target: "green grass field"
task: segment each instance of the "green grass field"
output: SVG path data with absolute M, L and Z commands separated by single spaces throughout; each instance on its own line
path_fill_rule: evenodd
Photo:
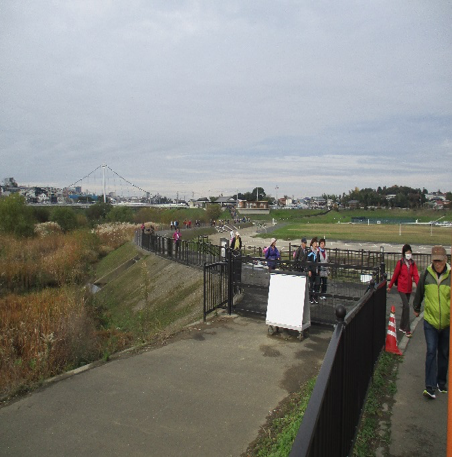
M 440 219 L 446 222 L 452 222 L 452 211 L 416 210 L 404 210 L 400 209 L 386 210 L 382 209 L 373 211 L 357 210 L 333 211 L 324 214 L 320 211 L 308 210 L 272 210 L 270 215 L 259 215 L 253 216 L 253 220 L 264 223 L 270 228 L 273 219 L 277 222 L 276 229 L 268 233 L 260 233 L 257 237 L 268 238 L 275 237 L 281 239 L 299 242 L 300 238 L 304 236 L 309 240 L 314 236 L 323 237 L 329 240 L 355 241 L 389 243 L 403 243 L 432 245 L 439 244 L 450 247 L 452 239 L 452 228 L 446 227 L 423 225 L 413 225 L 404 223 L 370 224 L 351 224 L 352 217 L 363 217 L 367 219 L 389 220 L 396 221 L 411 219 L 424 223 Z
M 452 211 L 439 211 L 427 209 L 414 210 L 396 209 L 378 209 L 376 210 L 346 210 L 336 211 L 332 210 L 325 214 L 321 214 L 326 211 L 312 210 L 271 210 L 270 215 L 253 215 L 252 219 L 258 221 L 264 221 L 269 222 L 273 218 L 279 222 L 322 223 L 346 223 L 351 222 L 353 217 L 361 217 L 373 219 L 387 219 L 391 220 L 408 219 L 418 220 L 420 222 L 428 222 L 438 220 L 452 222 Z
M 259 237 L 268 238 L 274 237 L 285 240 L 293 240 L 299 242 L 300 238 L 304 236 L 309 240 L 315 236 L 331 240 L 376 242 L 385 243 L 401 243 L 435 245 L 440 244 L 450 247 L 452 239 L 452 228 L 421 225 L 389 225 L 342 224 L 290 223 L 270 232 L 258 235 Z

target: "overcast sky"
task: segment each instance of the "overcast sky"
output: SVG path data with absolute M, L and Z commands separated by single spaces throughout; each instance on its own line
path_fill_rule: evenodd
M 131 182 L 152 193 L 198 197 L 249 191 L 260 185 L 269 194 L 305 196 L 327 193 L 341 194 L 355 188 L 401 185 L 447 191 L 452 190 L 452 2 L 447 0 L 303 1 L 229 0 L 224 1 L 80 0 L 71 1 L 0 0 L 0 179 L 13 176 L 19 184 L 69 186 L 104 163 Z M 119 178 L 109 181 L 110 190 L 119 185 Z

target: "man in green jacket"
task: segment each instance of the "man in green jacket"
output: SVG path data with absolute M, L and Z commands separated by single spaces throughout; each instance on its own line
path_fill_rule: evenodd
M 420 277 L 413 304 L 415 316 L 419 316 L 422 301 L 424 301 L 424 331 L 427 348 L 425 368 L 425 388 L 423 395 L 430 399 L 436 399 L 435 391 L 437 387 L 440 393 L 447 393 L 447 374 L 449 358 L 450 309 L 451 267 L 447 263 L 447 255 L 443 246 L 433 246 L 432 251 L 432 263 Z

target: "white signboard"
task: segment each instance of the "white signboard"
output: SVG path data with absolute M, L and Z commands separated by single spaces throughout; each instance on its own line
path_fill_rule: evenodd
M 271 273 L 270 280 L 267 311 L 266 324 L 272 326 L 301 331 L 310 326 L 310 311 L 307 293 L 307 280 L 306 276 Z M 307 312 L 305 311 L 306 306 Z

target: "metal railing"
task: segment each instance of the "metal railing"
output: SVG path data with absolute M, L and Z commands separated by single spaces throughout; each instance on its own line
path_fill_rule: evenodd
M 316 290 L 317 298 L 322 297 L 315 306 L 311 306 L 311 322 L 322 324 L 336 324 L 335 309 L 336 305 L 341 304 L 345 306 L 347 310 L 351 310 L 366 293 L 370 282 L 379 283 L 384 272 L 384 264 L 379 264 L 375 267 L 329 263 L 321 266 L 329 270 L 324 289 L 321 285 L 320 277 L 317 275 Z M 269 283 L 269 273 L 264 258 L 247 256 L 239 256 L 240 262 L 234 269 L 234 276 L 235 294 L 237 289 L 251 296 L 255 300 L 244 299 L 234 305 L 235 310 L 265 315 L 267 310 L 266 306 Z M 292 260 L 275 261 L 276 269 L 289 273 L 302 271 L 306 272 L 312 267 L 319 267 L 319 264 L 306 263 L 302 265 Z M 237 266 L 241 266 L 241 271 L 237 270 Z
M 219 308 L 227 305 L 229 314 L 231 314 L 232 297 L 231 296 L 232 290 L 230 282 L 230 273 L 229 275 L 230 265 L 228 262 L 218 262 L 211 264 L 206 264 L 204 267 L 204 290 L 203 313 L 203 320 L 205 321 L 208 314 Z
M 207 263 L 214 263 L 224 260 L 226 254 L 224 248 L 214 245 L 208 241 L 207 236 L 200 236 L 192 240 L 182 240 L 176 243 L 172 238 L 154 234 L 147 234 L 140 231 L 135 231 L 135 243 L 142 248 L 155 254 L 187 265 L 198 267 L 202 267 Z
M 401 258 L 401 252 L 385 252 L 381 247 L 378 251 L 366 250 L 354 250 L 334 248 L 326 248 L 330 262 L 335 264 L 348 265 L 357 267 L 361 266 L 366 267 L 376 267 L 385 262 L 387 275 L 390 280 L 397 263 Z M 423 271 L 431 262 L 431 255 L 428 253 L 413 253 L 412 258 L 415 262 L 419 271 Z M 253 257 L 258 257 L 263 258 L 264 256 L 262 247 L 251 246 L 245 245 L 242 250 L 243 254 Z M 293 261 L 293 254 L 300 245 L 290 243 L 287 250 L 281 251 L 281 261 Z M 448 263 L 451 264 L 451 256 L 448 254 Z
M 330 457 L 351 455 L 357 427 L 376 362 L 385 343 L 386 317 L 386 283 L 384 279 L 379 285 L 369 291 L 352 311 L 347 314 L 344 307 L 338 305 L 336 313 L 338 320 L 302 422 L 289 456 L 295 457 L 314 456 L 326 456 Z

